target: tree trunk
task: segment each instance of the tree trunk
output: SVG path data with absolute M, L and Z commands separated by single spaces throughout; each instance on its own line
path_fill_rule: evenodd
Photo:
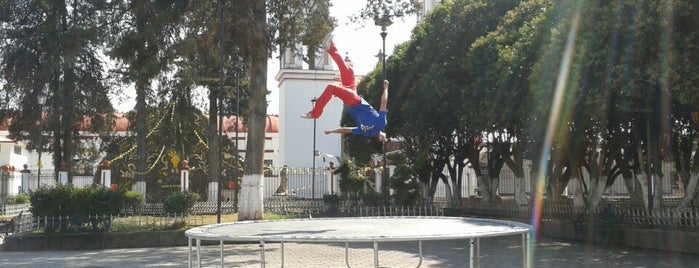
M 516 203 L 521 206 L 526 205 L 529 203 L 525 193 L 524 184 L 525 186 L 525 178 L 523 177 L 515 177 L 515 190 L 514 188 L 515 199 Z
M 490 180 L 490 184 L 489 187 L 491 198 L 493 198 L 493 199 L 499 196 L 498 192 L 499 190 L 499 184 L 500 180 L 499 175 L 494 177 L 493 176 Z
M 266 98 L 267 92 L 266 82 L 267 76 L 267 50 L 270 41 L 265 37 L 266 29 L 266 4 L 264 0 L 256 0 L 252 5 L 253 20 L 251 29 L 256 47 L 251 53 L 250 62 L 250 75 L 251 79 L 249 93 L 250 97 L 248 109 L 249 113 L 246 151 L 239 209 L 238 220 L 255 220 L 262 219 L 264 214 L 263 205 L 263 178 L 264 150 L 267 104 Z
M 453 206 L 453 194 L 451 185 L 447 182 L 449 181 L 444 181 L 445 189 L 445 197 L 447 202 L 447 206 L 450 208 L 456 208 L 454 207 Z
M 680 211 L 684 210 L 687 206 L 691 204 L 696 197 L 697 193 L 699 190 L 699 173 L 692 172 L 689 179 L 687 184 L 684 187 L 684 195 L 681 201 L 675 209 L 676 211 Z
M 632 203 L 639 203 L 643 201 L 642 187 L 638 181 L 634 180 L 633 176 L 624 176 L 623 178 L 628 194 L 629 192 L 630 199 Z
M 582 178 L 573 177 L 572 176 L 570 181 L 574 183 L 575 185 L 574 189 L 573 202 L 573 206 L 576 207 L 584 207 L 585 205 L 585 199 L 584 192 L 583 183 L 581 182 Z
M 147 134 L 146 123 L 147 119 L 146 112 L 146 96 L 148 87 L 147 84 L 148 79 L 142 79 L 137 80 L 136 87 L 136 122 L 135 122 L 137 146 L 136 151 L 137 156 L 136 159 L 136 169 L 135 173 L 136 181 L 132 189 L 145 195 L 147 194 L 146 187 L 145 173 L 147 165 Z
M 653 185 L 653 196 L 652 194 L 653 200 L 653 210 L 660 210 L 663 206 L 663 193 L 662 176 L 658 174 L 656 174 L 652 177 Z
M 485 179 L 488 175 L 482 175 L 478 176 L 477 174 L 477 180 L 479 183 L 479 191 L 482 198 L 486 201 L 491 201 L 494 197 L 491 193 L 490 188 L 489 181 Z
M 597 178 L 590 178 L 590 187 L 588 197 L 588 209 L 592 209 L 596 208 L 602 198 L 603 195 L 606 188 L 606 183 L 609 177 L 605 176 L 600 176 Z
M 209 120 L 208 125 L 209 129 L 208 134 L 209 145 L 207 154 L 209 161 L 210 167 L 208 171 L 209 183 L 208 187 L 207 202 L 218 202 L 219 192 L 218 188 L 222 185 L 220 184 L 221 170 L 221 159 L 219 154 L 220 142 L 218 127 L 219 122 L 218 93 L 222 88 L 214 89 L 213 87 L 209 89 Z
M 649 189 L 648 184 L 647 177 L 645 173 L 641 173 L 637 174 L 634 175 L 636 179 L 639 183 L 641 187 L 642 196 L 644 207 L 648 208 L 649 206 L 648 191 Z

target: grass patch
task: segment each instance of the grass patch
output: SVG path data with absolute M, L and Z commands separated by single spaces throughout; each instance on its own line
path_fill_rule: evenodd
M 264 220 L 273 220 L 292 219 L 296 219 L 297 217 L 290 215 L 282 215 L 270 213 L 265 213 L 264 216 Z
M 144 232 L 153 231 L 176 230 L 184 230 L 203 225 L 216 224 L 218 221 L 218 215 L 190 215 L 192 216 L 174 218 L 168 217 L 144 216 L 133 216 L 122 218 L 115 218 L 110 227 L 110 232 Z M 271 220 L 294 219 L 295 217 L 288 215 L 281 215 L 270 213 L 265 213 L 263 220 Z M 221 223 L 234 222 L 238 221 L 238 213 L 221 214 Z
M 143 232 L 160 231 L 185 230 L 204 225 L 216 224 L 218 221 L 218 216 L 214 214 L 208 214 L 206 215 L 191 215 L 183 217 L 181 216 L 175 217 L 161 216 L 139 215 L 123 217 L 113 217 L 109 228 L 109 232 Z M 272 220 L 293 219 L 297 217 L 289 215 L 281 215 L 270 213 L 265 213 L 263 220 Z M 238 221 L 238 213 L 221 214 L 221 223 L 235 222 Z M 38 233 L 45 233 L 41 229 Z M 104 230 L 102 225 L 99 230 Z

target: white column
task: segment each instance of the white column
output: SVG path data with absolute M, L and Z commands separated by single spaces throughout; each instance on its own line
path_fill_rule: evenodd
M 135 191 L 139 192 L 145 195 L 146 193 L 146 182 L 144 181 L 136 181 L 133 185 L 132 190 Z
M 59 185 L 67 185 L 68 183 L 68 172 L 66 171 L 59 171 L 58 174 L 58 181 Z
M 181 177 L 180 179 L 180 183 L 181 191 L 184 192 L 189 190 L 189 173 L 188 169 L 182 169 L 180 172 Z
M 111 186 L 111 170 L 107 169 L 102 169 L 101 172 L 101 183 L 104 188 L 110 188 Z
M 389 185 L 389 195 L 393 195 L 393 191 L 395 191 L 391 188 L 390 187 L 390 179 L 393 174 L 394 174 L 396 168 L 397 167 L 393 165 L 389 165 L 388 168 L 389 169 L 388 172 L 387 176 L 388 176 L 387 180 L 386 180 Z
M 24 193 L 29 193 L 30 188 L 29 181 L 29 177 L 30 173 L 26 169 L 26 173 L 24 169 L 21 173 L 22 180 L 21 187 L 21 192 Z
M 214 181 L 215 182 L 209 182 L 208 191 L 208 197 L 207 202 L 218 202 L 218 182 Z

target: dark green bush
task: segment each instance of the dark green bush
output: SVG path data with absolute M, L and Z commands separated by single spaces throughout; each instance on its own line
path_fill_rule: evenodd
M 34 216 L 41 217 L 45 217 L 48 221 L 46 225 L 46 232 L 52 232 L 56 230 L 67 231 L 73 231 L 82 229 L 86 223 L 90 223 L 93 231 L 109 227 L 108 216 L 120 213 L 124 206 L 124 191 L 120 190 L 111 190 L 97 186 L 86 188 L 76 188 L 69 186 L 57 186 L 52 188 L 42 187 L 31 193 L 30 197 L 31 205 L 30 210 Z
M 52 188 L 40 187 L 30 193 L 30 200 L 31 204 L 30 211 L 35 217 L 44 217 L 65 216 L 70 215 L 69 206 L 69 201 L 71 197 L 71 192 L 75 189 L 72 187 L 59 185 Z
M 189 192 L 174 192 L 166 197 L 163 202 L 163 210 L 167 213 L 177 214 L 181 214 L 188 213 L 194 205 L 199 199 L 199 195 L 197 193 Z
M 323 195 L 323 200 L 326 205 L 334 206 L 338 206 L 341 201 L 341 197 L 339 195 L 335 194 L 327 194 Z
M 134 214 L 140 214 L 142 207 L 143 204 L 145 200 L 145 197 L 143 193 L 136 191 L 126 191 L 125 193 L 124 206 L 126 208 L 130 208 Z

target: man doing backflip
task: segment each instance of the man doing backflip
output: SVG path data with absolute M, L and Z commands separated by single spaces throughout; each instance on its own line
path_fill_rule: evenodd
M 355 134 L 369 137 L 381 143 L 386 142 L 386 137 L 383 130 L 386 126 L 387 104 L 389 82 L 384 79 L 383 86 L 383 91 L 381 99 L 379 111 L 377 111 L 360 96 L 356 93 L 356 85 L 354 73 L 352 67 L 345 62 L 339 53 L 337 48 L 330 38 L 325 43 L 326 50 L 339 68 L 341 80 L 340 84 L 335 83 L 328 85 L 317 100 L 313 109 L 309 112 L 301 115 L 303 118 L 312 119 L 319 118 L 321 115 L 325 106 L 333 96 L 339 98 L 343 103 L 346 109 L 357 125 L 356 127 L 342 127 L 337 129 L 324 131 L 325 134 Z

